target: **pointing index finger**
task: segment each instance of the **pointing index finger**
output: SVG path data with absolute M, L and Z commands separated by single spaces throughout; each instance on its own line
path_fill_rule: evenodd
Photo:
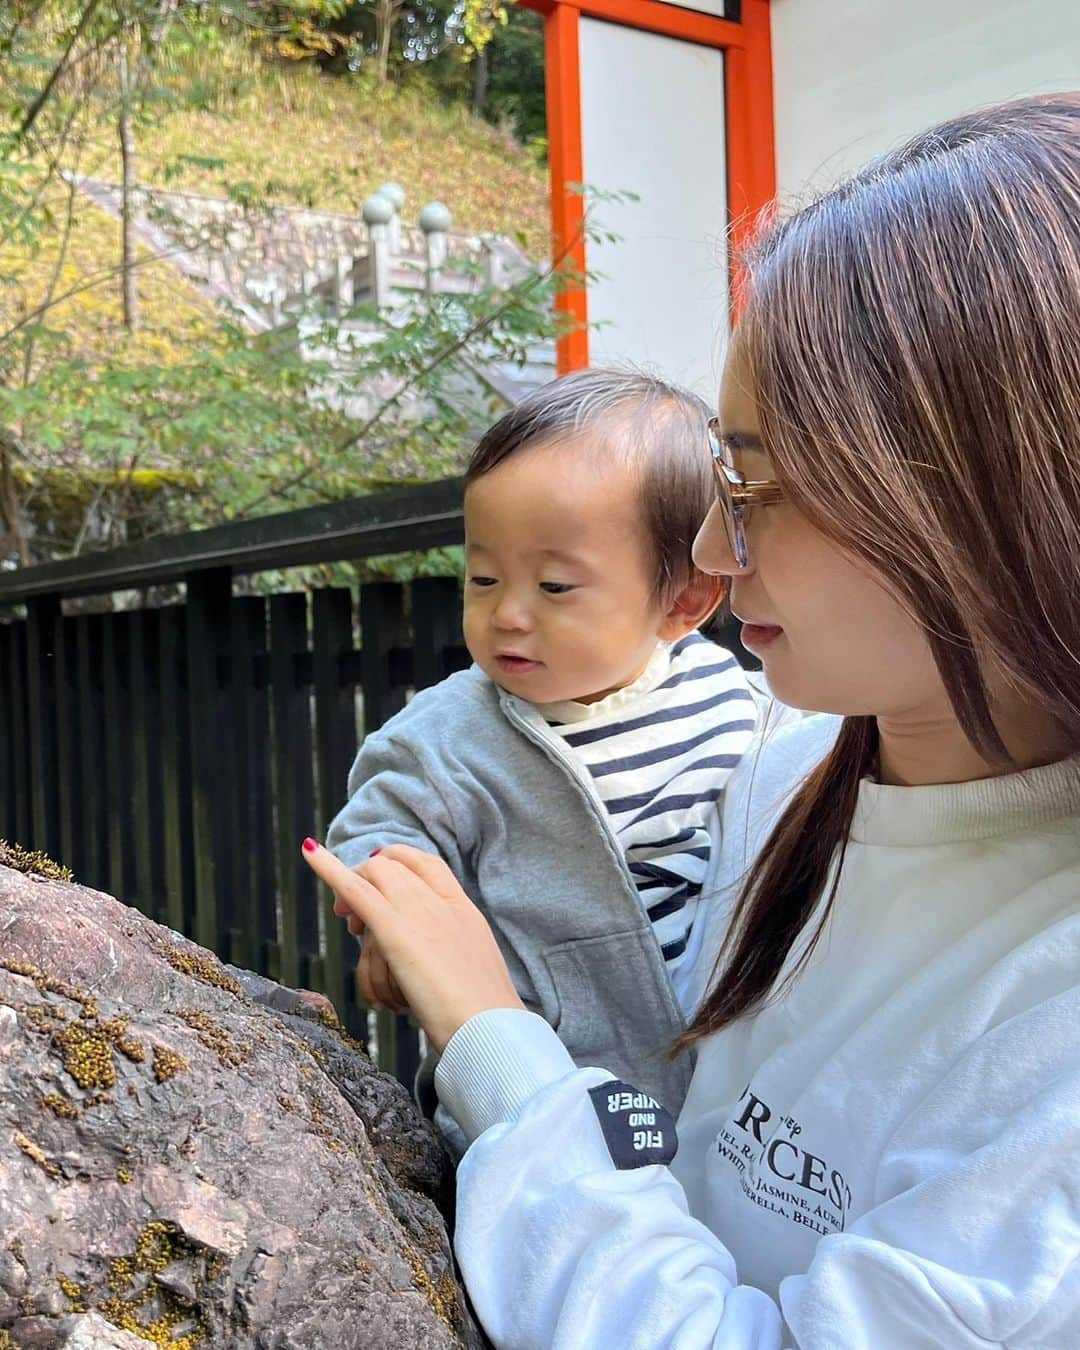
M 320 878 L 334 891 L 336 896 L 359 918 L 366 924 L 377 923 L 379 918 L 391 908 L 379 891 L 313 839 L 308 838 L 303 841 L 302 852 L 303 859 Z

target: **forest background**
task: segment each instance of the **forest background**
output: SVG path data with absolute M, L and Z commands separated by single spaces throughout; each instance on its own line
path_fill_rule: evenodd
M 530 11 L 491 0 L 7 0 L 0 12 L 0 566 L 11 568 L 175 531 L 454 473 L 478 427 L 508 404 L 494 385 L 461 376 L 491 360 L 522 365 L 558 332 L 553 299 L 567 279 L 549 241 L 541 21 Z M 285 205 L 358 214 L 364 200 L 388 179 L 405 189 L 405 220 L 434 198 L 450 205 L 454 230 L 508 236 L 536 264 L 501 292 L 476 285 L 433 296 L 420 289 L 396 303 L 392 322 L 364 308 L 319 314 L 321 350 L 349 350 L 349 360 L 319 363 L 279 334 L 256 333 L 143 243 L 135 227 L 139 191 L 164 187 L 220 196 L 251 217 Z M 120 218 L 99 209 L 79 186 L 85 178 L 117 184 Z M 380 393 L 360 418 L 344 410 L 350 393 L 377 385 Z M 375 574 L 413 575 L 418 559 L 374 562 Z M 370 328 L 363 344 L 343 340 L 343 324 Z M 447 570 L 438 557 L 424 559 L 423 569 Z M 203 237 L 204 250 L 229 243 Z

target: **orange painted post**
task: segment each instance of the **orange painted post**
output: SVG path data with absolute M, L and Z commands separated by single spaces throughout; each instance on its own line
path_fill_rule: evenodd
M 742 44 L 742 25 L 718 17 L 657 0 L 556 0 L 556 3 L 571 5 L 590 17 L 611 21 L 618 24 L 718 48 Z
M 743 304 L 744 270 L 739 261 L 739 251 L 752 240 L 762 211 L 775 199 L 776 190 L 775 135 L 773 104 L 773 82 L 769 0 L 742 0 L 743 45 L 727 49 L 725 60 L 725 102 L 727 133 L 728 195 L 731 263 L 731 316 L 734 323 Z
M 560 292 L 556 302 L 557 309 L 575 324 L 557 343 L 557 370 L 560 375 L 589 365 L 587 297 L 584 280 L 586 262 L 585 203 L 580 191 L 569 190 L 568 185 L 582 185 L 584 178 L 582 146 L 580 82 L 580 15 L 577 7 L 557 2 L 545 17 L 546 106 L 547 110 L 553 234 L 553 256 L 582 278 Z
M 584 182 L 580 82 L 580 17 L 588 16 L 725 51 L 725 114 L 727 141 L 728 224 L 730 231 L 732 320 L 736 320 L 742 302 L 743 272 L 738 260 L 739 251 L 752 239 L 760 215 L 775 197 L 776 183 L 772 57 L 769 0 L 742 0 L 739 23 L 654 0 L 518 0 L 545 16 L 546 99 L 548 124 L 554 255 L 565 255 L 570 269 L 585 275 L 584 201 L 579 193 L 567 192 L 567 185 Z M 575 286 L 561 294 L 557 306 L 578 325 L 557 344 L 557 368 L 560 374 L 588 365 L 587 296 L 584 286 Z

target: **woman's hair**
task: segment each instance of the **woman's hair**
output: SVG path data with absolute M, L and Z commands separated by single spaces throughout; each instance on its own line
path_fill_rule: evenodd
M 675 597 L 696 575 L 691 553 L 694 540 L 714 498 L 714 484 L 707 439 L 708 405 L 694 394 L 640 371 L 592 368 L 567 375 L 532 392 L 492 426 L 477 444 L 466 469 L 466 487 L 521 450 L 570 440 L 586 432 L 603 440 L 604 448 L 613 451 L 612 462 L 637 475 L 644 523 L 655 564 L 657 596 L 666 603 Z
M 987 760 L 1006 767 L 1010 761 L 992 718 L 987 669 L 1054 716 L 1080 749 L 1080 94 L 1061 94 L 1005 104 L 943 123 L 880 160 L 767 234 L 750 256 L 748 302 L 738 333 L 754 378 L 764 442 L 788 500 L 825 535 L 879 576 L 923 627 L 953 709 L 967 737 Z M 676 1051 L 762 1005 L 774 987 L 796 938 L 814 917 L 815 926 L 792 973 L 797 973 L 819 939 L 836 891 L 860 780 L 874 765 L 878 741 L 873 718 L 847 717 L 832 752 L 799 788 L 748 873 L 718 965 L 719 979 Z

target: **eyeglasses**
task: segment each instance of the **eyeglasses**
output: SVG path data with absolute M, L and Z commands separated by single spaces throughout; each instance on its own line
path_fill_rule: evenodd
M 708 422 L 709 442 L 716 482 L 717 500 L 722 508 L 731 551 L 739 567 L 744 569 L 748 564 L 748 553 L 746 536 L 746 523 L 751 506 L 776 504 L 783 500 L 783 490 L 775 481 L 748 481 L 734 466 L 731 444 L 721 433 L 718 419 L 714 418 Z

